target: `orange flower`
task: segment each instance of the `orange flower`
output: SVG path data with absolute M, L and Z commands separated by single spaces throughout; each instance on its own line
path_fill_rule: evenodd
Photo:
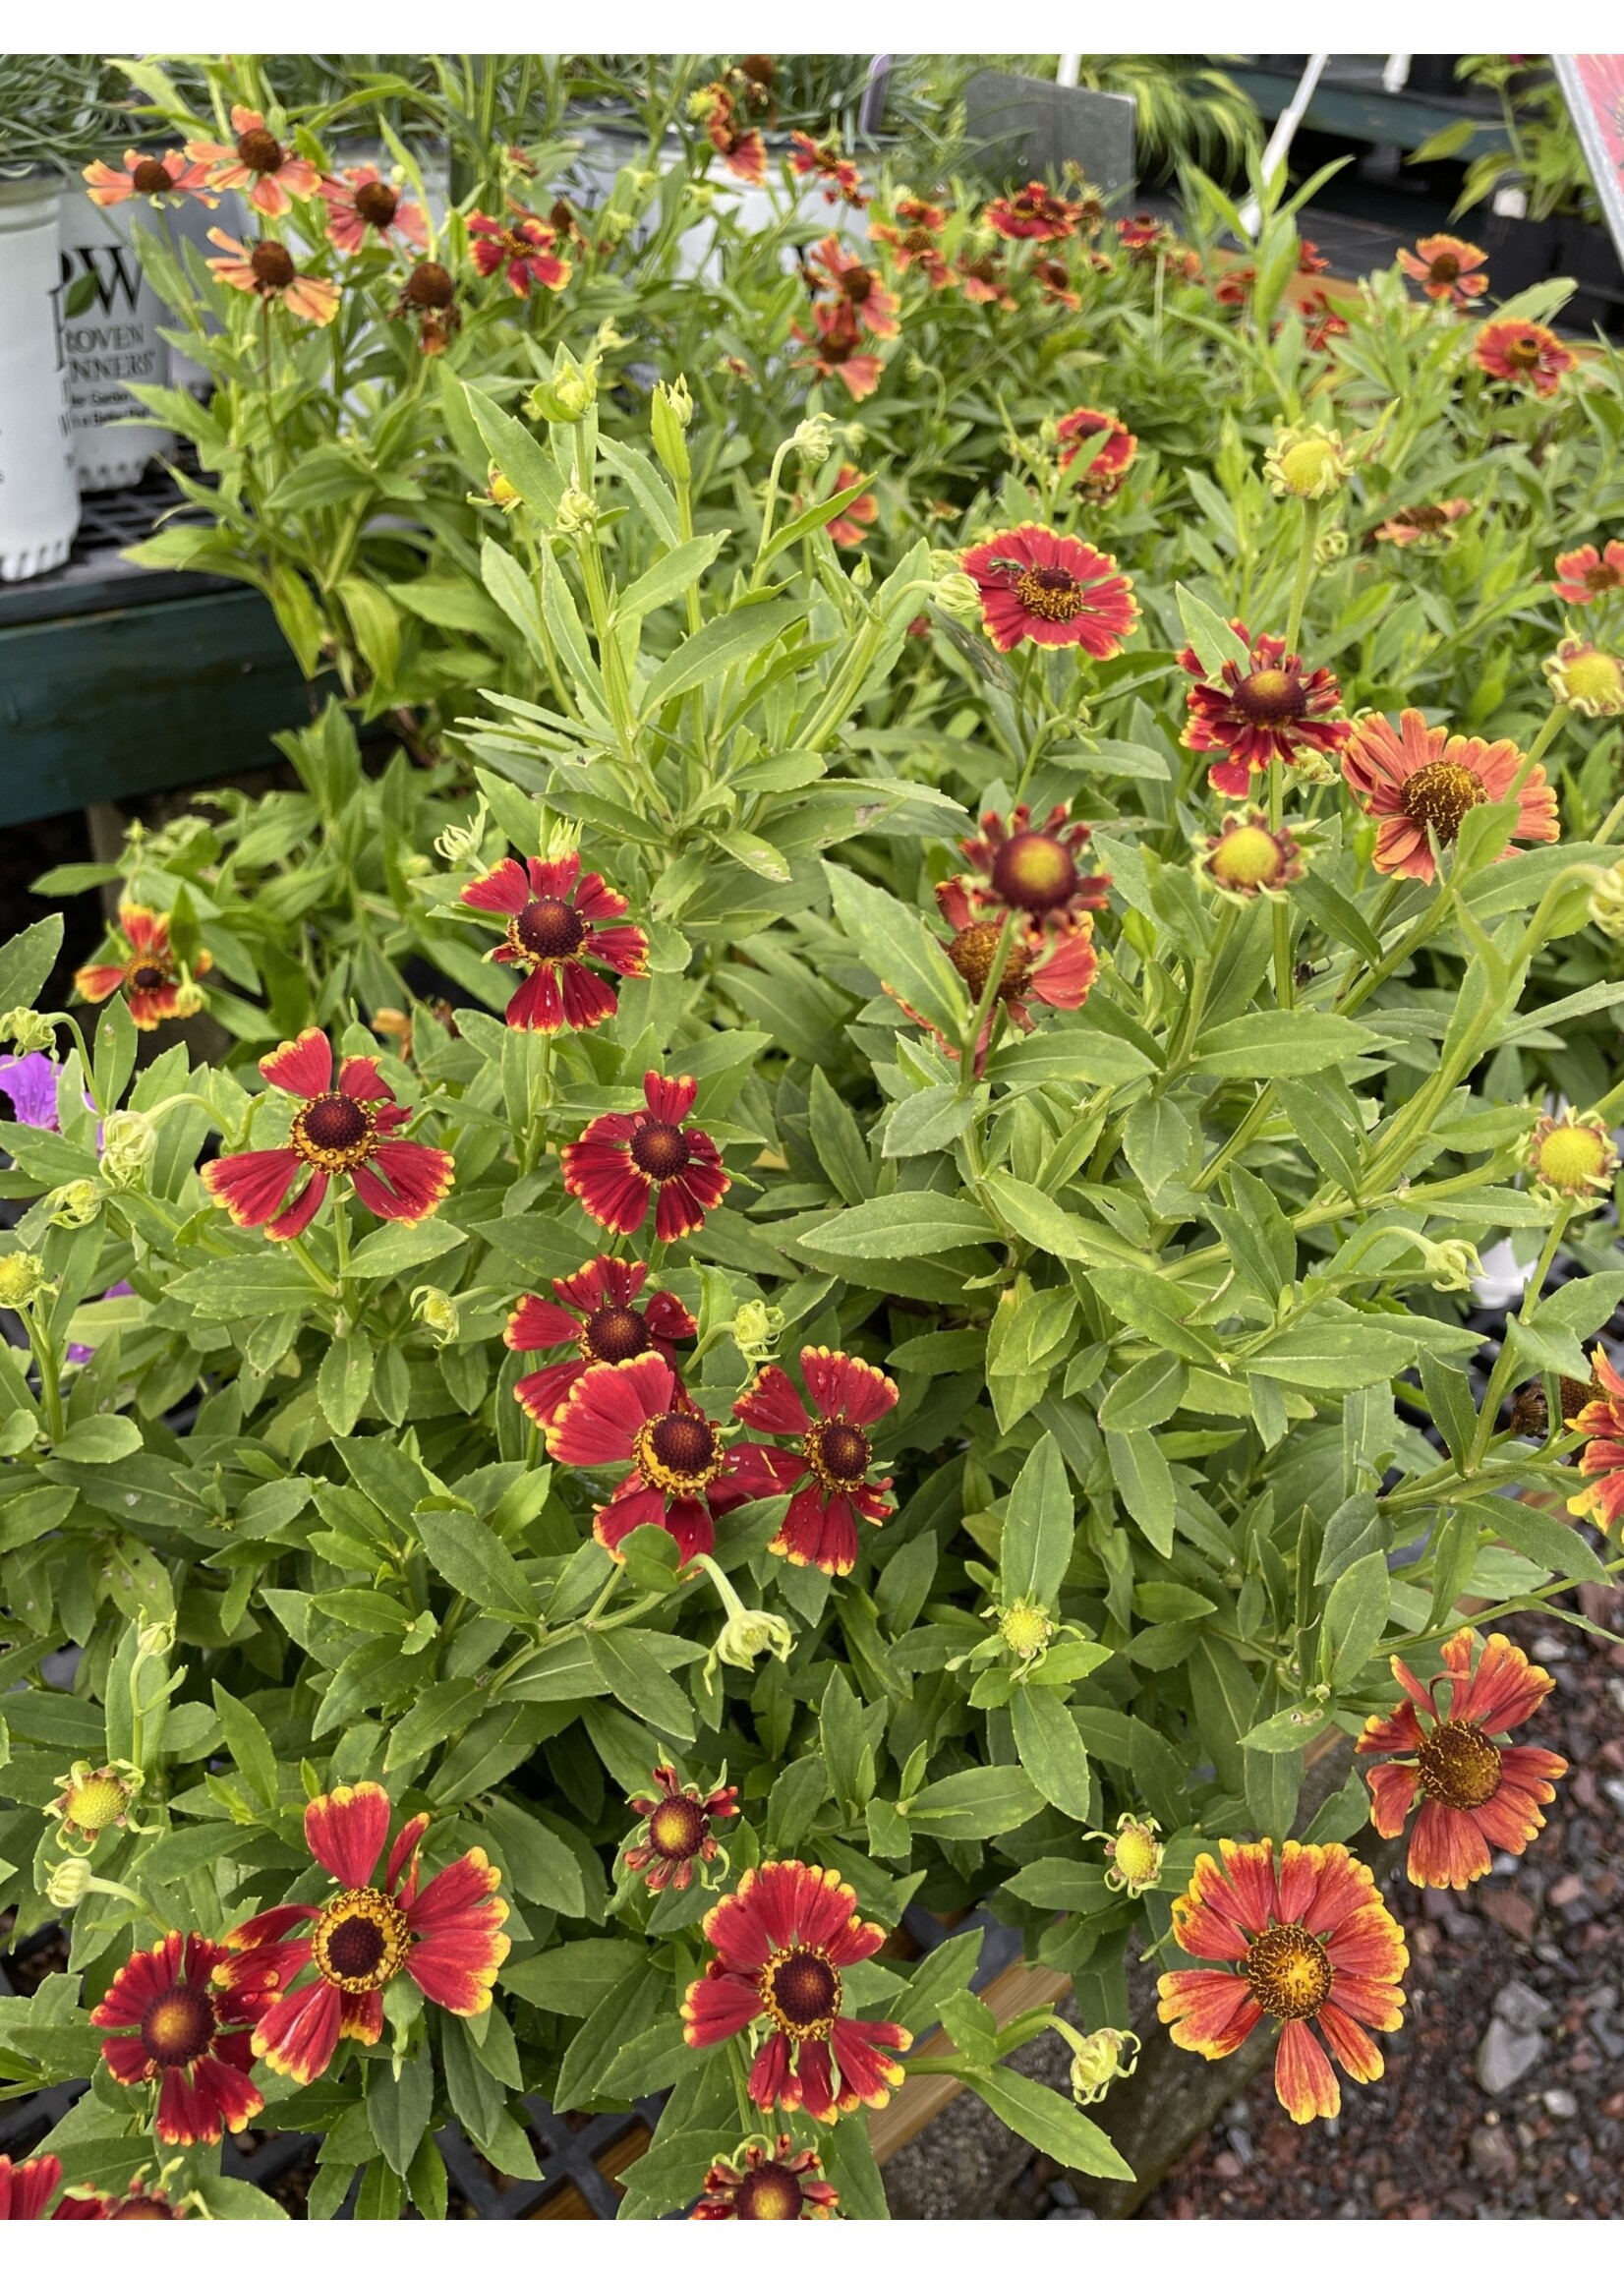
M 279 300 L 289 313 L 319 326 L 332 321 L 341 296 L 336 282 L 301 272 L 287 247 L 276 239 L 262 238 L 251 249 L 218 229 L 208 231 L 209 241 L 221 248 L 224 258 L 210 258 L 206 263 L 211 272 L 233 288 L 258 295 L 264 302 Z
M 371 242 L 387 243 L 392 231 L 419 249 L 428 243 L 428 225 L 423 206 L 382 178 L 374 165 L 347 168 L 340 176 L 322 178 L 318 191 L 328 211 L 327 241 L 346 254 L 362 252 Z
M 320 178 L 318 166 L 294 153 L 268 130 L 263 115 L 239 104 L 229 113 L 235 141 L 232 145 L 194 140 L 186 145 L 187 157 L 209 165 L 209 184 L 214 190 L 246 189 L 249 204 L 269 219 L 287 214 L 295 198 L 309 198 L 317 191 Z
M 792 132 L 789 138 L 792 148 L 790 164 L 797 177 L 816 177 L 822 183 L 825 202 L 831 204 L 841 202 L 860 210 L 870 202 L 861 189 L 861 178 L 857 166 L 833 144 L 820 144 L 804 133 Z
M 824 526 L 835 544 L 850 548 L 858 547 L 866 542 L 866 533 L 878 519 L 878 502 L 872 493 L 865 491 L 853 497 L 840 515 Z M 860 469 L 853 465 L 841 464 L 834 488 L 836 496 L 845 493 L 862 479 Z
M 1001 262 L 989 257 L 960 262 L 957 278 L 966 299 L 981 304 L 996 305 L 1007 312 L 1017 311 L 1019 303 L 1010 288 Z
M 1473 351 L 1476 362 L 1488 377 L 1509 384 L 1532 387 L 1537 396 L 1547 398 L 1554 394 L 1563 375 L 1575 367 L 1576 357 L 1550 329 L 1537 322 L 1498 321 L 1484 323 L 1478 332 Z
M 122 170 L 98 159 L 81 169 L 91 202 L 99 207 L 110 207 L 137 196 L 146 199 L 154 207 L 162 207 L 172 198 L 181 203 L 189 196 L 212 210 L 220 200 L 209 192 L 207 165 L 188 161 L 180 151 L 166 151 L 162 156 L 145 155 L 132 147 L 124 152 Z
M 1384 2073 L 1382 2055 L 1366 2031 L 1399 2028 L 1405 1995 L 1397 1987 L 1409 1963 L 1404 1934 L 1375 1890 L 1371 1872 L 1342 1845 L 1308 1846 L 1287 1839 L 1276 1862 L 1271 1839 L 1245 1845 L 1221 1840 L 1222 1865 L 1209 1854 L 1198 1856 L 1189 1888 L 1173 1904 L 1173 1932 L 1180 1949 L 1216 1966 L 1169 1972 L 1158 1979 L 1159 2012 L 1176 2044 L 1215 2061 L 1237 2051 L 1266 2014 L 1282 2023 L 1275 2064 L 1276 2096 L 1296 2124 L 1340 2113 L 1341 2091 L 1328 2058 L 1308 2023 L 1316 2023 L 1337 2062 L 1355 2081 L 1372 2082 Z
M 1475 737 L 1451 736 L 1446 727 L 1428 728 L 1422 712 L 1409 708 L 1402 713 L 1398 731 L 1379 714 L 1357 723 L 1342 761 L 1345 780 L 1361 808 L 1380 821 L 1372 861 L 1380 872 L 1434 882 L 1437 868 L 1427 832 L 1444 847 L 1455 844 L 1465 814 L 1476 806 L 1504 799 L 1523 765 L 1523 755 L 1509 739 L 1488 743 Z M 1519 790 L 1514 839 L 1553 844 L 1560 836 L 1555 793 L 1547 785 L 1543 767 L 1536 765 Z
M 1367 1771 L 1373 1827 L 1384 1837 L 1396 1837 L 1419 1797 L 1421 1805 L 1409 1845 L 1406 1874 L 1414 1886 L 1461 1889 L 1490 1872 L 1490 1845 L 1521 1855 L 1546 1822 L 1538 1806 L 1555 1798 L 1552 1780 L 1566 1773 L 1562 1757 L 1533 1746 L 1498 1746 L 1493 1740 L 1529 1717 L 1554 1689 L 1553 1680 L 1502 1635 L 1491 1635 L 1473 1669 L 1474 1631 L 1462 1629 L 1443 1646 L 1441 1656 L 1452 1686 L 1448 1706 L 1440 1712 L 1435 1694 L 1443 1674 L 1424 1687 L 1399 1657 L 1390 1661 L 1393 1675 L 1407 1694 L 1393 1713 L 1368 1719 L 1356 1751 L 1397 1756 Z
M 1556 556 L 1552 591 L 1570 605 L 1584 607 L 1624 588 L 1624 543 L 1613 539 L 1600 552 L 1592 544 Z
M 1604 1531 L 1624 1516 L 1624 1382 L 1599 1344 L 1592 1357 L 1595 1386 L 1599 1394 L 1584 1405 L 1572 1426 L 1576 1434 L 1588 1440 L 1579 1463 L 1580 1474 L 1591 1482 L 1566 1503 L 1570 1513 L 1587 1517 Z
M 1014 196 L 993 200 L 984 209 L 983 220 L 999 235 L 1007 239 L 1052 242 L 1074 236 L 1085 209 L 1048 190 L 1043 183 L 1033 180 Z
M 1044 647 L 1079 646 L 1097 662 L 1113 658 L 1135 626 L 1139 612 L 1131 579 L 1119 572 L 1115 558 L 1078 540 L 1028 522 L 972 546 L 960 555 L 960 566 L 978 587 L 987 634 L 1002 653 L 1027 640 Z
M 1104 502 L 1118 496 L 1136 453 L 1138 441 L 1123 421 L 1110 412 L 1090 407 L 1078 407 L 1058 422 L 1059 467 L 1067 472 L 1088 442 L 1097 437 L 1104 437 L 1090 461 L 1075 477 L 1075 486 L 1093 501 Z
M 1415 253 L 1403 248 L 1397 255 L 1398 265 L 1407 276 L 1421 285 L 1425 297 L 1460 308 L 1481 297 L 1487 288 L 1487 276 L 1480 266 L 1486 257 L 1481 249 L 1445 233 L 1419 239 Z
M 1403 547 L 1453 543 L 1455 535 L 1453 524 L 1474 510 L 1469 500 L 1457 498 L 1440 503 L 1426 503 L 1401 509 L 1375 530 L 1375 538 Z
M 794 326 L 794 336 L 810 345 L 815 341 L 815 354 L 796 360 L 803 367 L 809 364 L 822 379 L 839 378 L 855 402 L 861 402 L 876 390 L 884 374 L 884 364 L 880 357 L 862 351 L 863 337 L 856 315 L 847 302 L 818 303 L 813 309 L 815 335 Z
M 876 272 L 842 248 L 839 238 L 832 234 L 806 256 L 806 266 L 835 297 L 837 311 L 843 307 L 868 331 L 878 338 L 896 337 L 899 330 L 897 298 L 884 290 Z

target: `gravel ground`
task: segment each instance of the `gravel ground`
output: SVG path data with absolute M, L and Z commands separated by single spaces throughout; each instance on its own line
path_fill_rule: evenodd
M 1385 2041 L 1387 2075 L 1373 2087 L 1345 2086 L 1341 2119 L 1300 2129 L 1283 2117 L 1266 2070 L 1181 2162 L 1139 2214 L 1151 2218 L 1607 2219 L 1624 2216 L 1624 1642 L 1605 1643 L 1543 1615 L 1509 1620 L 1506 1630 L 1555 1676 L 1557 1690 L 1524 1734 L 1564 1754 L 1571 1764 L 1543 1832 L 1522 1859 L 1500 1856 L 1494 1874 L 1460 1895 L 1412 1889 L 1399 1870 L 1384 1892 L 1409 1936 L 1413 1958 L 1405 2028 Z M 1624 1628 L 1618 1597 L 1587 1589 L 1587 1609 L 1597 1622 Z

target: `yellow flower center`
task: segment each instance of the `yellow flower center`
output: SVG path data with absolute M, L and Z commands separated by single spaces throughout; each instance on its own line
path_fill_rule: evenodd
M 1322 495 L 1326 489 L 1334 484 L 1338 471 L 1338 453 L 1332 442 L 1324 437 L 1309 437 L 1296 443 L 1284 453 L 1279 462 L 1279 476 L 1286 489 L 1296 496 L 1306 498 Z
M 207 2052 L 216 2031 L 213 2006 L 205 1991 L 181 1983 L 155 1996 L 143 2016 L 140 2035 L 143 2048 L 153 2062 L 164 2068 L 184 2067 Z
M 797 2041 L 827 2039 L 842 2004 L 841 1976 L 821 1948 L 796 1945 L 775 1951 L 760 1975 L 758 1989 L 764 2008 L 775 2025 Z
M 1488 800 L 1483 783 L 1471 769 L 1456 761 L 1440 758 L 1421 768 L 1405 782 L 1402 793 L 1403 812 L 1411 819 L 1433 831 L 1441 845 L 1453 845 L 1466 812 Z
M 1015 586 L 1016 597 L 1028 612 L 1048 621 L 1060 623 L 1071 622 L 1086 606 L 1086 592 L 1070 571 L 1058 566 L 1031 566 L 1022 571 Z
M 649 1841 L 663 1857 L 682 1860 L 698 1855 L 709 1829 L 706 1812 L 696 1800 L 683 1794 L 665 1799 L 654 1811 L 649 1820 Z
M 743 2180 L 735 2196 L 735 2216 L 741 2219 L 772 2220 L 799 2220 L 802 2215 L 802 2194 L 799 2181 L 793 2172 L 776 2161 L 767 2161 Z
M 115 1824 L 124 1810 L 125 1790 L 118 1778 L 106 1773 L 100 1773 L 70 1788 L 65 1800 L 64 1813 L 68 1821 L 83 1830 L 98 1832 Z
M 1502 1778 L 1501 1751 L 1481 1729 L 1470 1721 L 1446 1721 L 1423 1735 L 1417 1749 L 1421 1785 L 1426 1796 L 1453 1810 L 1470 1810 L 1484 1805 L 1498 1791 Z
M 1332 1964 L 1318 1939 L 1299 1924 L 1272 1925 L 1251 1947 L 1242 1967 L 1264 2013 L 1282 2020 L 1310 2018 L 1319 2012 L 1330 1992 L 1333 1976 Z
M 1562 1193 L 1578 1195 L 1605 1176 L 1606 1158 L 1612 1147 L 1600 1133 L 1582 1124 L 1558 1124 L 1539 1143 L 1537 1158 L 1537 1173 L 1541 1181 Z
M 996 959 L 1002 926 L 991 919 L 972 923 L 947 943 L 947 955 L 971 993 L 978 1001 L 986 986 Z M 996 997 L 1004 1003 L 1014 999 L 1022 991 L 1032 960 L 1030 951 L 1016 940 L 1010 948 Z
M 411 1943 L 410 1929 L 403 1913 L 389 1895 L 371 1889 L 345 1890 L 326 1904 L 312 1929 L 312 1954 L 319 1971 L 341 1989 L 357 1995 L 379 1989 L 401 1971 Z
M 1613 657 L 1594 648 L 1566 661 L 1562 668 L 1562 679 L 1569 699 L 1591 704 L 1608 712 L 1624 707 L 1624 671 Z
M 813 1425 L 802 1441 L 802 1451 L 816 1480 L 826 1493 L 843 1492 L 864 1480 L 873 1454 L 867 1433 L 855 1425 L 840 1420 L 823 1420 Z
M 1054 1623 L 1040 1607 L 1017 1604 L 1006 1610 L 1000 1620 L 1000 1632 L 1005 1643 L 1015 1656 L 1023 1661 L 1031 1660 L 1047 1647 L 1055 1632 Z
M 1276 882 L 1286 864 L 1274 834 L 1257 823 L 1241 824 L 1224 834 L 1213 846 L 1207 867 L 1214 880 L 1225 888 L 1242 892 L 1253 892 Z
M 1076 887 L 1077 875 L 1073 853 L 1064 842 L 1044 831 L 1017 830 L 998 850 L 992 864 L 991 881 L 996 892 L 1009 904 L 1035 914 L 1065 904 Z
M 1131 1823 L 1118 1833 L 1112 1844 L 1112 1860 L 1116 1870 L 1131 1887 L 1140 1887 L 1153 1883 L 1160 1871 L 1161 1845 L 1144 1826 Z

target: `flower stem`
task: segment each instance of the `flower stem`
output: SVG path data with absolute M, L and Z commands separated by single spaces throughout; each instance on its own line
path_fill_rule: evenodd
M 1305 500 L 1296 572 L 1288 616 L 1285 643 L 1287 656 L 1297 653 L 1307 595 L 1311 584 L 1314 564 L 1314 547 L 1320 513 L 1320 499 Z

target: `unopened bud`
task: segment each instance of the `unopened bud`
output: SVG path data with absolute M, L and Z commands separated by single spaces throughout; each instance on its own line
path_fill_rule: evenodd
M 556 424 L 574 424 L 580 421 L 596 400 L 597 384 L 594 374 L 565 359 L 551 379 L 540 382 L 531 392 L 527 406 L 531 416 Z
M 1591 919 L 1606 938 L 1624 941 L 1624 860 L 1610 868 L 1596 873 L 1593 884 L 1588 905 Z
M 465 825 L 448 825 L 435 840 L 435 849 L 449 866 L 456 866 L 466 861 L 477 867 L 481 865 L 481 853 L 487 810 L 485 798 L 480 796 L 474 814 Z
M 741 1669 L 748 1669 L 763 1653 L 768 1653 L 781 1662 L 787 1660 L 793 1646 L 792 1630 L 784 1619 L 764 1609 L 741 1607 L 725 1620 L 717 1638 L 712 1655 L 723 1662 Z
M 1165 1845 L 1158 1837 L 1159 1826 L 1154 1819 L 1137 1819 L 1128 1812 L 1120 1817 L 1115 1835 L 1103 1841 L 1109 1865 L 1104 1877 L 1107 1888 L 1136 1895 L 1158 1885 Z
M 121 1110 L 109 1114 L 103 1122 L 101 1169 L 104 1180 L 117 1188 L 132 1189 L 142 1184 L 155 1153 L 158 1133 L 146 1115 L 135 1111 Z
M 30 1008 L 16 1008 L 0 1017 L 0 1038 L 11 1042 L 19 1053 L 25 1055 L 49 1051 L 54 1038 L 54 1026 L 50 1019 Z
M 1082 2037 L 1068 2027 L 1064 2032 L 1074 2053 L 1069 2069 L 1069 2083 L 1074 2101 L 1080 2107 L 1092 2105 L 1103 2099 L 1114 2080 L 1133 2074 L 1140 2049 L 1140 2040 L 1135 2033 L 1105 2026 Z
M 819 467 L 827 461 L 834 445 L 835 422 L 825 414 L 819 413 L 802 420 L 794 431 L 791 440 L 802 461 L 810 467 Z
M 422 1286 L 413 1290 L 411 1301 L 414 1315 L 427 1333 L 440 1347 L 447 1347 L 457 1340 L 460 1329 L 459 1315 L 455 1302 L 440 1290 L 428 1286 Z
M 1323 532 L 1316 540 L 1314 547 L 1314 559 L 1317 566 L 1324 567 L 1330 565 L 1346 556 L 1349 550 L 1349 539 L 1347 531 L 1341 527 Z
M 1056 1623 L 1039 1603 L 1024 1600 L 1009 1605 L 1002 1611 L 998 1622 L 1000 1635 L 1010 1651 L 1024 1663 L 1041 1659 L 1057 1631 Z
M 55 1189 L 47 1195 L 45 1203 L 49 1222 L 56 1227 L 80 1229 L 94 1221 L 104 1200 L 101 1189 L 89 1179 L 79 1179 Z
M 693 400 L 684 375 L 679 375 L 675 381 L 656 385 L 651 404 L 651 434 L 656 452 L 667 471 L 677 483 L 686 485 L 691 477 L 691 465 L 684 434 L 692 419 Z
M 46 1898 L 57 1911 L 73 1910 L 91 1889 L 94 1877 L 90 1863 L 83 1857 L 70 1857 L 56 1865 L 47 1878 L 45 1889 Z
M 956 568 L 933 579 L 930 598 L 943 612 L 955 619 L 967 624 L 978 623 L 981 617 L 981 600 L 979 590 L 973 580 L 960 569 Z
M 738 1309 L 730 1324 L 729 1333 L 741 1355 L 754 1367 L 762 1367 L 772 1360 L 785 1324 L 783 1311 L 754 1299 Z
M 492 460 L 488 467 L 488 485 L 484 494 L 471 494 L 469 501 L 493 504 L 505 514 L 513 513 L 523 501 L 519 491 Z
M 1467 1240 L 1453 1239 L 1435 1243 L 1421 1241 L 1426 1276 L 1438 1291 L 1467 1291 L 1475 1280 L 1481 1276 L 1482 1266 L 1477 1249 Z
M 177 1018 L 188 1019 L 196 1016 L 203 1010 L 207 999 L 204 991 L 195 978 L 188 974 L 178 981 L 175 988 L 173 1014 Z
M 559 500 L 553 532 L 560 537 L 588 537 L 594 532 L 600 518 L 600 509 L 595 499 L 573 480 Z

